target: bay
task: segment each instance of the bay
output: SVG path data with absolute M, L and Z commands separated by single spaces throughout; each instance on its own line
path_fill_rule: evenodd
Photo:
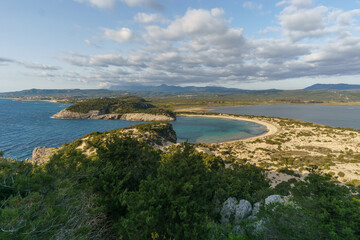
M 360 129 L 360 106 L 356 105 L 307 105 L 287 104 L 282 105 L 255 105 L 227 107 L 214 107 L 211 112 L 234 114 L 262 116 L 275 117 L 279 117 L 295 119 L 311 122 L 334 127 L 338 127 Z
M 56 147 L 74 140 L 91 132 L 97 131 L 101 132 L 142 123 L 145 122 L 137 122 L 122 120 L 64 119 L 52 119 L 51 116 L 70 105 L 43 101 L 17 101 L 9 99 L 0 99 L 0 151 L 4 152 L 5 157 L 15 158 L 21 160 L 31 157 L 32 152 L 34 148 L 39 146 L 52 147 Z M 178 141 L 187 141 L 193 143 L 203 143 L 229 141 L 233 140 L 246 138 L 263 134 L 266 130 L 265 126 L 250 122 L 217 118 L 193 117 L 178 117 L 176 121 L 172 122 L 173 127 L 177 134 Z

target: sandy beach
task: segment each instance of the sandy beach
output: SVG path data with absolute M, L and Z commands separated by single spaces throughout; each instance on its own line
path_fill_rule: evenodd
M 233 116 L 225 114 L 215 115 L 207 115 L 187 114 L 178 114 L 178 116 L 193 117 L 198 117 L 217 118 L 222 118 L 236 120 L 253 122 L 264 126 L 267 128 L 267 132 L 261 135 L 248 138 L 230 141 L 224 142 L 222 143 L 230 143 L 240 141 L 251 141 L 259 138 L 263 138 L 275 134 L 279 131 L 279 126 L 277 126 L 271 123 L 266 121 L 262 121 L 257 119 L 249 118 L 241 116 Z
M 269 179 L 273 187 L 282 182 L 294 178 L 299 174 L 302 178 L 308 174 L 310 169 L 316 166 L 318 171 L 332 175 L 334 179 L 342 183 L 353 184 L 357 185 L 360 184 L 360 130 L 351 129 L 335 128 L 292 119 L 256 116 L 240 116 L 225 114 L 216 114 L 212 115 L 199 113 L 179 113 L 179 116 L 196 117 L 222 118 L 254 122 L 266 126 L 268 131 L 261 135 L 245 139 L 241 139 L 233 141 L 209 144 L 201 144 L 203 148 L 217 156 L 221 157 L 225 160 L 231 158 L 235 162 L 247 163 L 254 164 L 267 170 Z M 287 173 L 278 172 L 282 169 L 292 170 Z

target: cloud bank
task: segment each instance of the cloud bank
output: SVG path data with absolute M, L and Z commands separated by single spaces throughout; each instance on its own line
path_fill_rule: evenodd
M 315 6 L 311 0 L 285 0 L 276 4 L 281 10 L 277 16 L 275 23 L 261 32 L 269 34 L 257 39 L 244 35 L 243 29 L 232 27 L 231 22 L 226 16 L 226 12 L 222 8 L 204 9 L 189 9 L 182 15 L 170 20 L 159 14 L 138 12 L 134 17 L 134 21 L 140 27 L 132 29 L 125 27 L 115 29 L 103 28 L 102 38 L 121 44 L 131 43 L 137 45 L 126 54 L 116 53 L 107 53 L 94 55 L 70 54 L 60 59 L 74 66 L 91 69 L 88 73 L 73 78 L 88 82 L 97 82 L 103 86 L 125 83 L 162 84 L 210 84 L 229 85 L 243 82 L 266 81 L 318 76 L 343 76 L 360 74 L 360 30 L 357 23 L 360 10 L 352 10 L 348 11 L 322 6 Z M 142 6 L 158 8 L 156 1 L 146 0 L 120 0 L 131 7 Z M 103 1 L 87 0 L 93 5 L 106 8 L 112 5 L 113 1 Z M 262 5 L 251 1 L 243 3 L 243 8 L 256 9 L 263 9 Z

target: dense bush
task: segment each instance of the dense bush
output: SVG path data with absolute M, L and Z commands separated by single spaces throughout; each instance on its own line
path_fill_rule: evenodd
M 299 181 L 292 184 L 283 184 L 277 187 L 277 191 L 281 190 L 283 194 L 287 194 L 292 193 L 292 197 L 287 204 L 279 204 L 264 208 L 259 217 L 263 219 L 262 230 L 253 236 L 257 239 L 339 239 L 357 240 L 360 235 L 360 202 L 355 199 L 353 194 L 349 188 L 335 184 L 330 182 L 331 177 L 327 175 L 321 175 L 312 173 L 303 181 Z M 287 193 L 285 190 L 287 185 Z
M 166 154 L 134 139 L 115 137 L 98 146 L 98 155 L 90 159 L 74 147 L 65 148 L 51 158 L 49 162 L 42 166 L 34 166 L 28 163 L 0 157 L 0 239 L 358 239 L 360 232 L 360 203 L 357 195 L 352 194 L 348 188 L 329 182 L 330 177 L 311 174 L 303 181 L 285 183 L 274 189 L 270 189 L 261 169 L 250 165 L 233 165 L 226 168 L 224 162 L 218 157 L 196 152 L 192 146 L 186 143 L 173 146 Z M 259 217 L 263 219 L 261 231 L 256 231 L 256 222 L 244 221 L 244 231 L 237 233 L 233 231 L 233 226 L 220 224 L 218 213 L 213 210 L 229 197 L 248 200 L 253 203 L 262 200 L 272 193 L 291 194 L 293 205 L 275 205 L 261 211 Z

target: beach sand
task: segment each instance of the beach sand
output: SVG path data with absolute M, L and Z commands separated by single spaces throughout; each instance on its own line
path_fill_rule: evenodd
M 210 152 L 224 159 L 231 157 L 235 162 L 239 161 L 254 164 L 268 171 L 268 177 L 273 187 L 281 182 L 286 181 L 292 178 L 298 178 L 292 175 L 276 172 L 280 169 L 289 169 L 301 175 L 301 179 L 309 173 L 308 169 L 317 166 L 322 173 L 328 173 L 332 175 L 334 179 L 342 183 L 356 182 L 360 180 L 360 131 L 350 129 L 334 128 L 292 119 L 270 117 L 250 116 L 240 116 L 225 114 L 208 115 L 192 113 L 183 114 L 179 113 L 180 116 L 197 117 L 222 118 L 254 122 L 266 126 L 268 131 L 261 135 L 245 139 L 241 139 L 233 141 L 209 144 L 200 144 Z M 224 152 L 229 152 L 229 154 L 224 154 Z

